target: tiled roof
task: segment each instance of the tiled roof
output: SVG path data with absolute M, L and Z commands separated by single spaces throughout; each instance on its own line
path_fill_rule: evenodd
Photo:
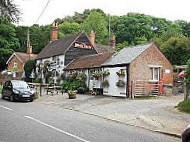
M 101 65 L 103 66 L 118 65 L 124 64 L 128 64 L 130 63 L 136 58 L 144 51 L 154 43 L 150 43 L 148 44 L 140 45 L 128 47 L 126 47 L 121 50 L 111 58 Z
M 115 48 L 108 45 L 95 44 L 95 48 L 98 53 L 103 53 L 110 52 L 114 52 L 115 50 Z
M 16 56 L 18 56 L 18 57 L 24 64 L 27 60 L 31 59 L 32 60 L 36 59 L 37 55 L 35 54 L 31 54 L 30 53 L 30 57 L 29 54 L 28 54 L 21 52 L 15 52 Z
M 70 36 L 65 38 L 61 38 L 61 39 L 50 42 L 47 46 L 45 46 L 39 54 L 38 53 L 37 59 L 40 59 L 50 57 L 57 55 L 59 55 L 65 53 L 66 50 L 70 47 L 74 40 L 83 33 L 85 32 L 83 31 L 75 35 Z
M 109 53 L 96 54 L 92 55 L 82 56 L 76 59 L 69 64 L 65 69 L 65 70 L 80 69 L 85 69 L 100 67 L 101 65 L 102 64 L 113 55 L 113 52 L 111 52 Z

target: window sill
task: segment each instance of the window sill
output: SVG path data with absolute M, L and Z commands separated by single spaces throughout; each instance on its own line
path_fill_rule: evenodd
M 160 80 L 149 80 L 149 82 L 154 83 L 158 82 Z

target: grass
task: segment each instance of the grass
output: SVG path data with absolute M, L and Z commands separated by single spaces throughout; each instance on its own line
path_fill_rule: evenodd
M 190 100 L 186 101 L 183 101 L 179 103 L 177 107 L 180 111 L 188 113 L 190 113 Z
M 0 94 L 2 92 L 2 88 L 0 86 Z

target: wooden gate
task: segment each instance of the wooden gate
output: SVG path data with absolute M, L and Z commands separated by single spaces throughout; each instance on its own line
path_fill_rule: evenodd
M 160 94 L 160 91 L 159 91 L 162 86 L 162 82 L 158 81 L 160 82 L 152 82 L 141 80 L 136 80 L 138 81 L 133 81 L 132 84 L 132 97 L 134 98 L 138 96 L 156 96 Z

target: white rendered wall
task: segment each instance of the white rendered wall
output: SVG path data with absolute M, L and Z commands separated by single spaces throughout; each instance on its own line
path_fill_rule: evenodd
M 104 68 L 104 72 L 105 70 L 109 70 L 110 74 L 109 76 L 108 74 L 108 76 L 104 78 L 104 80 L 108 80 L 109 84 L 109 87 L 103 87 L 103 93 L 104 95 L 115 96 L 126 97 L 126 93 L 127 81 L 127 76 L 126 67 L 114 67 L 112 68 Z M 125 75 L 124 77 L 120 77 L 115 73 L 117 72 L 121 69 L 124 69 L 125 71 Z M 116 82 L 117 83 L 119 79 L 124 81 L 125 82 L 125 86 L 124 87 L 120 87 L 116 86 Z

